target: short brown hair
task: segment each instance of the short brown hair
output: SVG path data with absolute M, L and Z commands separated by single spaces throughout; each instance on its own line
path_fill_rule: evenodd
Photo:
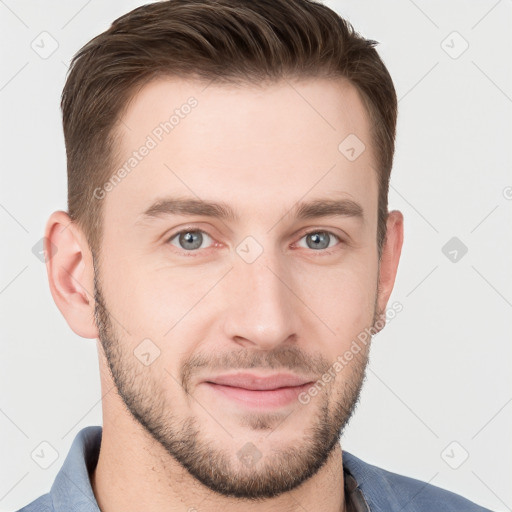
M 377 243 L 379 258 L 386 233 L 389 179 L 393 161 L 397 111 L 397 98 L 391 77 L 374 47 L 378 42 L 364 38 L 354 31 L 352 25 L 326 6 L 311 0 L 169 0 L 141 6 L 115 20 L 108 30 L 92 39 L 73 57 L 61 100 L 67 161 L 69 215 L 83 230 L 93 251 L 99 253 L 102 227 L 101 202 L 93 196 L 93 191 L 111 176 L 116 160 L 116 130 L 123 112 L 130 100 L 150 80 L 165 76 L 192 78 L 207 82 L 252 84 L 289 78 L 344 77 L 356 87 L 368 112 L 372 133 L 372 142 L 376 158 L 379 189 Z

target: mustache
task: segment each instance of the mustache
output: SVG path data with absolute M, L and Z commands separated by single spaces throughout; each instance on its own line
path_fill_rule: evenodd
M 270 352 L 254 351 L 242 348 L 224 353 L 202 353 L 194 354 L 184 362 L 181 371 L 181 382 L 186 391 L 191 379 L 196 372 L 207 369 L 213 373 L 229 370 L 258 369 L 289 370 L 294 373 L 312 375 L 321 375 L 327 372 L 332 363 L 319 353 L 307 353 L 295 346 L 281 346 Z

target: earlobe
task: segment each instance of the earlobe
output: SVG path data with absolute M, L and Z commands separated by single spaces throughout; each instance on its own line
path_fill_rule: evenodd
M 74 223 L 65 211 L 56 211 L 50 217 L 45 228 L 45 244 L 46 264 L 50 289 L 55 303 L 70 327 L 75 333 L 84 338 L 98 338 L 98 332 L 94 320 L 94 274 L 92 266 L 92 256 L 85 237 L 81 229 Z
M 378 312 L 381 318 L 381 326 L 385 319 L 385 309 L 394 286 L 396 276 L 403 242 L 403 215 L 399 210 L 394 210 L 388 213 L 386 238 L 383 245 L 380 263 L 380 267 L 378 289 Z

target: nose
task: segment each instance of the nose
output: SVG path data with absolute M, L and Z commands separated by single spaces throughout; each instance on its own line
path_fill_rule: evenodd
M 277 256 L 266 251 L 254 262 L 248 263 L 240 259 L 234 263 L 234 267 L 223 289 L 228 296 L 225 301 L 226 307 L 223 312 L 225 319 L 224 327 L 226 336 L 245 348 L 256 348 L 269 351 L 282 344 L 293 342 L 297 334 L 300 315 L 299 307 L 300 303 L 295 294 L 301 295 L 294 289 L 293 278 Z

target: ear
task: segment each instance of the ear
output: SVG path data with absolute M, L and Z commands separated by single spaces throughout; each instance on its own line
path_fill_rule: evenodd
M 380 322 L 375 322 L 381 325 L 379 331 L 384 327 L 386 319 L 385 310 L 393 288 L 397 271 L 403 242 L 403 216 L 401 212 L 396 209 L 388 213 L 388 217 L 386 223 L 387 228 L 385 240 L 383 244 L 380 265 L 378 288 L 377 309 L 377 314 L 380 318 Z
M 45 247 L 46 265 L 51 293 L 58 308 L 66 320 L 71 329 L 78 335 L 85 338 L 98 338 L 98 332 L 94 319 L 94 275 L 91 252 L 85 236 L 80 228 L 74 223 L 65 211 L 57 211 L 52 214 L 47 222 L 45 232 Z

